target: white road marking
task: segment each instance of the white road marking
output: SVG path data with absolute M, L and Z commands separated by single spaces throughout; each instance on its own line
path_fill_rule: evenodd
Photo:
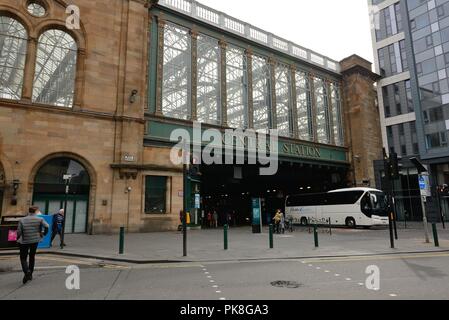
M 351 278 L 347 278 L 344 280 L 348 281 L 352 281 L 352 279 Z
M 395 294 L 391 294 L 388 296 L 393 297 L 397 297 L 399 295 Z
M 325 270 L 325 273 L 330 273 L 330 271 L 329 270 Z
M 340 274 L 335 274 L 336 277 L 340 277 Z

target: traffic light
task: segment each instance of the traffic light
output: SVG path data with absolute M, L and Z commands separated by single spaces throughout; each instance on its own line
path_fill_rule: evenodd
M 399 165 L 398 155 L 395 153 L 391 153 L 390 156 L 390 175 L 391 179 L 396 180 L 400 178 L 400 174 Z

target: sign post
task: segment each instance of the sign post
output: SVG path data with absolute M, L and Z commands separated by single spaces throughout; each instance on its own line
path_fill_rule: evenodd
M 427 197 L 431 196 L 430 184 L 429 179 L 429 175 L 426 171 L 426 173 L 421 173 L 419 176 L 419 184 L 421 196 L 421 202 L 423 214 L 423 219 L 425 235 L 426 243 L 430 243 L 429 231 L 428 230 L 428 224 L 426 211 L 426 207 L 425 205 L 427 201 Z
M 259 198 L 252 198 L 252 227 L 253 233 L 262 233 L 262 223 L 261 204 L 261 199 Z

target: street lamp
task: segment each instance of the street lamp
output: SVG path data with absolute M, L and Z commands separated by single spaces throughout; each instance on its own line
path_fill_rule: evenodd
M 64 216 L 62 228 L 61 233 L 61 244 L 60 248 L 63 249 L 64 247 L 65 228 L 65 224 L 67 215 L 67 208 L 69 191 L 71 179 L 77 175 L 75 174 L 65 174 L 63 177 L 64 182 L 65 180 L 65 192 L 64 211 Z

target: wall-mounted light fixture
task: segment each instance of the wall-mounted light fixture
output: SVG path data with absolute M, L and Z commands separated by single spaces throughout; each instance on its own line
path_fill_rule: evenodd
M 13 193 L 11 201 L 11 205 L 14 206 L 18 205 L 17 204 L 17 192 L 21 183 L 20 184 L 20 180 L 16 179 L 12 182 Z
M 131 93 L 129 100 L 129 101 L 131 104 L 135 103 L 138 97 L 137 94 L 138 96 L 138 90 L 133 90 Z

